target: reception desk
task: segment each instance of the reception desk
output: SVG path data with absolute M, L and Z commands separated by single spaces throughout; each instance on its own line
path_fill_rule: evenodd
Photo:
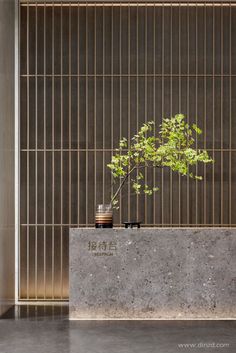
M 236 319 L 236 229 L 215 229 L 211 228 L 195 229 L 177 228 L 167 229 L 145 228 L 137 230 L 127 229 L 80 229 L 70 229 L 70 319 L 198 319 Z

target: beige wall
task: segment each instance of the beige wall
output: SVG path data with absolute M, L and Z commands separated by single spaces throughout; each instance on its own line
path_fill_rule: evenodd
M 8 306 L 14 303 L 14 213 L 14 21 L 15 19 L 14 0 L 0 0 L 0 315 L 10 307 Z

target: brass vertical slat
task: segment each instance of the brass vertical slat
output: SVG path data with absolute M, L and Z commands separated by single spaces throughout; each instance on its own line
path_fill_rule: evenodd
M 136 17 L 137 15 L 136 22 L 136 49 L 137 53 L 136 58 L 136 74 L 137 72 L 136 81 L 136 132 L 138 132 L 139 128 L 139 74 L 138 76 L 139 72 L 139 5 L 137 2 L 137 8 Z M 139 215 L 139 196 L 137 193 L 136 198 L 136 216 L 138 219 Z M 138 175 L 138 169 L 136 172 L 136 175 Z
M 130 147 L 131 138 L 130 125 L 131 124 L 130 119 L 130 79 L 131 81 L 130 74 L 130 39 L 131 41 L 130 34 L 131 36 L 130 29 L 130 2 L 128 5 L 128 143 Z M 131 177 L 129 175 L 128 186 L 128 221 L 130 221 L 130 213 L 131 201 L 130 197 L 131 197 L 130 193 L 131 193 L 130 185 L 130 181 Z
M 43 289 L 44 287 L 43 293 L 44 291 L 44 299 L 46 299 L 46 265 L 47 267 L 46 258 L 46 171 L 46 119 L 46 7 L 44 7 L 44 12 L 43 14 L 44 18 L 43 22 L 44 30 L 44 36 L 43 40 L 44 44 L 43 70 L 44 70 L 43 84 L 44 90 L 43 101 L 44 105 L 43 110 L 44 130 L 43 135 L 44 142 L 43 144 L 44 148 L 43 155 L 43 160 L 44 166 L 43 164 L 44 178 L 43 182 L 44 184 L 44 204 L 43 217 L 44 221 L 43 232 L 43 248 L 44 256 L 43 254 L 44 264 L 44 272 L 43 276 L 44 280 Z
M 69 193 L 68 197 L 69 201 L 68 209 L 69 213 L 69 224 L 70 226 L 72 222 L 71 217 L 71 203 L 72 183 L 71 169 L 72 169 L 71 151 L 72 147 L 71 135 L 72 131 L 72 115 L 71 111 L 72 107 L 71 101 L 72 103 L 71 93 L 72 95 L 71 88 L 72 83 L 71 78 L 71 29 L 71 3 L 69 3 L 69 36 L 68 40 L 69 48 L 69 56 L 68 54 L 69 60 L 69 108 L 69 117 L 68 115 L 69 123 L 69 157 L 69 183 L 68 187 Z
M 69 151 L 68 154 L 69 164 L 68 191 L 68 219 L 69 227 L 71 227 L 72 221 L 72 209 L 71 211 L 72 205 L 72 174 L 71 176 L 72 170 L 72 157 L 71 153 L 72 145 L 71 137 L 72 131 L 72 115 L 71 111 L 72 107 L 71 88 L 72 83 L 71 76 L 71 3 L 69 3 L 69 17 L 68 22 L 69 20 L 68 27 L 69 25 L 68 34 L 69 38 L 68 39 L 68 51 L 69 49 L 68 58 L 69 62 L 68 63 L 68 70 L 69 74 L 68 85 L 69 85 L 68 90 L 69 95 L 68 100 L 69 104 L 68 111 L 68 122 L 69 128 L 68 135 Z M 62 287 L 62 299 L 64 296 L 64 284 Z M 63 237 L 63 243 L 64 241 L 64 235 Z M 63 276 L 64 278 L 64 274 L 63 272 Z
M 63 147 L 64 149 L 63 142 L 63 77 L 61 77 L 61 88 L 60 86 L 61 94 L 61 104 L 60 108 L 61 110 L 61 168 L 60 172 L 61 176 L 61 183 L 60 187 L 61 193 L 61 217 L 60 236 L 60 296 L 62 300 L 63 294 L 63 225 L 62 227 L 63 221 Z M 63 9 L 61 5 L 60 14 L 60 40 L 61 60 L 60 64 L 61 76 L 63 73 Z
M 231 153 L 232 145 L 232 11 L 231 4 L 230 2 L 229 15 L 229 193 L 228 195 L 229 199 L 228 203 L 229 207 L 229 224 L 231 227 L 232 223 L 232 151 Z
M 204 125 L 203 129 L 204 133 L 204 149 L 206 149 L 206 136 L 207 128 L 206 124 L 207 108 L 207 96 L 206 77 L 206 53 L 207 49 L 206 36 L 207 31 L 206 30 L 207 13 L 206 12 L 206 4 L 205 2 L 204 11 Z M 206 224 L 206 220 L 207 216 L 206 211 L 207 213 L 207 198 L 206 194 L 207 190 L 207 183 L 206 176 L 207 178 L 206 169 L 206 164 L 204 164 L 204 178 L 203 203 L 203 223 Z
M 80 151 L 79 153 L 80 147 L 80 97 L 80 74 L 79 76 L 80 70 L 79 66 L 80 62 L 79 58 L 80 56 L 80 51 L 79 47 L 80 39 L 80 31 L 79 27 L 80 21 L 80 12 L 79 7 L 78 5 L 77 16 L 77 146 L 78 150 L 77 155 L 77 209 L 77 217 L 78 227 L 80 224 Z M 95 193 L 95 198 L 96 196 L 96 191 Z
M 170 5 L 170 116 L 172 116 L 173 112 L 173 13 L 172 2 Z M 170 181 L 169 179 L 170 185 L 169 184 L 170 190 L 170 206 L 169 213 L 170 217 L 169 220 L 169 224 L 172 225 L 173 223 L 173 174 L 171 169 L 170 172 Z
M 212 30 L 213 44 L 213 48 L 212 67 L 213 72 L 212 81 L 212 92 L 213 96 L 212 101 L 213 114 L 212 119 L 213 117 L 212 134 L 213 138 L 212 139 L 212 146 L 213 150 L 212 155 L 214 160 L 215 159 L 215 155 L 214 151 L 215 145 L 215 6 L 213 5 L 213 19 Z M 215 168 L 213 163 L 212 170 L 212 223 L 214 227 L 215 221 Z
M 30 242 L 29 235 L 29 167 L 30 169 L 29 162 L 29 134 L 30 136 L 29 125 L 30 120 L 29 115 L 29 77 L 27 77 L 27 281 L 26 296 L 28 300 L 29 298 L 29 240 Z M 29 7 L 27 2 L 27 53 L 27 74 L 29 74 Z
M 15 201 L 15 213 L 16 217 L 15 226 L 18 232 L 16 241 L 15 242 L 15 267 L 17 271 L 15 279 L 15 299 L 17 300 L 22 297 L 21 286 L 21 243 L 21 230 L 22 232 L 21 223 L 21 201 L 22 197 L 21 186 L 21 157 L 21 148 L 22 150 L 20 134 L 22 130 L 21 125 L 21 110 L 20 101 L 21 93 L 19 88 L 21 83 L 20 76 L 21 72 L 19 62 L 20 64 L 20 59 L 15 57 L 16 61 L 15 77 L 18 73 L 18 83 L 15 87 L 15 98 L 19 102 L 15 106 L 15 110 L 20 108 L 20 114 L 16 113 L 18 116 L 18 122 L 16 118 L 15 127 L 15 143 L 16 147 L 15 156 L 15 171 L 16 181 L 18 184 L 15 189 L 16 194 Z M 21 25 L 21 15 L 22 11 L 20 6 L 18 6 L 18 12 L 19 24 L 17 29 L 18 31 L 18 38 L 15 43 L 18 47 L 18 54 L 20 58 L 20 51 Z
M 122 136 L 122 4 L 120 1 L 120 7 L 119 26 L 119 71 L 120 77 L 119 81 L 120 85 L 119 90 L 119 98 L 120 102 L 119 106 L 120 112 L 119 121 L 120 135 L 119 137 L 121 140 Z M 121 224 L 122 220 L 122 209 L 123 211 L 122 202 L 122 192 L 120 192 L 120 200 L 121 198 L 119 210 L 120 211 L 119 224 Z M 120 180 L 121 182 L 121 177 Z
M 153 110 L 154 130 L 154 134 L 156 137 L 156 130 L 158 126 L 157 127 L 156 120 L 156 65 L 155 61 L 156 43 L 156 7 L 154 4 L 153 15 Z M 154 191 L 153 196 L 153 224 L 156 224 L 156 194 Z M 156 186 L 156 168 L 154 168 L 153 171 L 153 182 L 155 188 Z
M 179 113 L 182 113 L 181 100 L 181 8 L 179 3 L 178 22 L 179 20 L 179 40 L 178 44 L 179 50 L 179 64 L 178 68 L 179 74 L 179 83 L 178 81 L 179 87 L 179 100 L 178 104 L 179 108 Z M 178 177 L 179 179 L 179 188 L 178 197 L 179 203 L 178 205 L 179 209 L 178 216 L 179 222 L 178 222 L 180 227 L 181 223 L 181 176 L 180 173 Z
M 55 17 L 54 9 L 54 5 L 52 8 L 52 224 L 56 223 L 55 222 L 55 217 L 54 219 L 55 211 L 55 150 L 54 152 L 55 146 L 55 113 L 54 109 L 55 93 L 55 89 L 54 68 L 54 61 L 55 57 L 54 52 L 54 43 L 55 39 L 54 26 L 54 15 Z M 56 227 L 52 226 L 52 261 L 52 293 L 52 297 L 54 300 L 54 275 L 55 267 L 54 269 L 55 255 L 55 228 Z
M 196 54 L 195 52 L 196 58 L 195 56 L 196 66 L 196 71 L 195 90 L 195 124 L 198 125 L 198 9 L 197 4 L 196 2 L 195 17 L 195 22 L 196 20 L 195 27 L 195 41 L 196 41 L 195 46 Z M 195 183 L 195 188 L 196 186 L 195 193 L 195 223 L 198 224 L 198 181 L 196 178 Z M 196 140 L 196 147 L 198 150 L 198 135 L 196 132 L 195 136 Z M 196 165 L 196 175 L 198 175 L 198 165 Z
M 147 120 L 147 5 L 145 8 L 145 40 L 144 38 L 145 44 L 145 53 L 144 57 L 145 63 L 144 61 L 144 66 L 145 74 L 144 72 L 145 77 L 144 82 L 145 87 L 144 88 L 144 109 L 145 115 L 144 120 L 146 124 Z M 145 224 L 147 224 L 147 196 L 145 193 L 144 205 L 145 211 L 145 215 L 144 220 L 145 218 Z M 144 179 L 146 185 L 147 183 L 147 168 L 145 168 L 144 175 Z
M 114 147 L 114 111 L 113 107 L 114 101 L 114 76 L 113 78 L 114 72 L 114 57 L 113 38 L 114 34 L 113 33 L 114 29 L 114 25 L 113 20 L 114 22 L 114 16 L 113 11 L 114 13 L 113 6 L 114 5 L 112 2 L 111 15 L 111 148 L 113 151 Z M 112 196 L 114 191 L 113 184 L 113 176 L 111 172 L 111 194 Z M 111 150 L 111 154 L 112 156 L 112 152 Z
M 223 157 L 224 159 L 223 150 L 224 146 L 223 145 L 224 128 L 223 121 L 223 68 L 224 52 L 223 31 L 223 7 L 221 7 L 221 11 L 220 15 L 221 17 L 220 21 L 221 37 L 221 101 L 220 122 L 221 131 L 220 135 L 221 155 L 221 188 L 220 186 L 221 192 L 220 213 L 220 223 L 224 223 L 224 172 L 224 162 Z
M 96 67 L 97 63 L 97 53 L 96 48 L 97 42 L 96 38 L 97 38 L 96 34 L 97 18 L 96 5 L 95 3 L 94 14 L 94 149 L 95 147 L 94 156 L 94 207 L 96 207 L 97 203 L 97 172 L 96 174 L 97 166 L 97 155 L 96 151 L 97 147 L 97 140 L 96 136 L 97 124 L 96 116 L 97 112 L 97 84 L 96 75 L 97 71 Z
M 37 151 L 38 147 L 38 80 L 37 76 L 38 72 L 38 21 L 38 9 L 37 4 L 36 2 L 35 15 L 35 75 L 35 129 L 35 148 L 36 146 L 35 153 L 35 225 L 36 223 L 35 230 L 35 284 L 35 297 L 37 300 L 38 294 L 38 240 L 38 225 L 37 227 L 38 221 L 38 155 Z
M 88 216 L 89 212 L 88 205 L 88 189 L 89 191 L 88 184 L 88 174 L 89 176 L 88 169 L 88 146 L 89 148 L 88 139 L 88 12 L 87 7 L 86 5 L 85 22 L 86 20 L 85 27 L 85 70 L 86 74 L 85 81 L 85 108 L 86 128 L 86 151 L 85 155 L 86 165 L 85 169 L 86 173 L 85 172 L 86 178 L 85 184 L 86 190 L 86 219 L 85 221 L 87 226 L 88 224 Z
M 164 117 L 164 104 L 165 92 L 164 69 L 164 57 L 165 41 L 164 43 L 165 37 L 165 27 L 164 18 L 165 12 L 164 1 L 162 4 L 162 47 L 161 51 L 162 59 L 162 69 L 161 73 L 162 75 L 161 79 L 162 81 L 161 85 L 162 97 L 161 101 L 162 107 L 162 120 Z M 164 224 L 164 179 L 164 170 L 162 167 L 161 174 L 161 221 L 162 227 Z
M 103 150 L 102 157 L 102 188 L 103 192 L 102 195 L 103 205 L 105 202 L 105 150 L 104 152 L 105 146 L 105 75 L 104 77 L 105 71 L 105 8 L 103 5 L 102 10 L 102 39 L 103 37 L 102 46 L 102 56 L 103 60 L 102 65 L 102 125 L 103 123 L 102 130 L 102 146 Z
M 189 125 L 189 116 L 190 110 L 189 106 L 190 90 L 189 74 L 190 72 L 190 45 L 189 22 L 189 5 L 188 3 L 187 10 L 187 122 Z M 187 224 L 191 223 L 190 222 L 190 194 L 189 189 L 190 187 L 189 176 L 187 176 L 187 201 L 186 209 L 187 217 Z

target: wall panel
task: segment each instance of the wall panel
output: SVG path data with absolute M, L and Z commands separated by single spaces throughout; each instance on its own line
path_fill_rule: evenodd
M 134 195 L 128 184 L 121 195 L 121 208 L 114 216 L 115 225 L 120 226 L 123 221 L 138 218 L 146 226 L 173 227 L 236 226 L 236 214 L 234 209 L 235 185 L 235 169 L 234 165 L 236 150 L 234 135 L 236 125 L 234 117 L 236 108 L 235 91 L 235 53 L 236 8 L 234 2 L 221 4 L 217 2 L 167 2 L 143 3 L 73 2 L 67 3 L 22 1 L 21 8 L 21 174 L 21 239 L 20 243 L 21 265 L 20 277 L 21 289 L 20 299 L 66 299 L 68 295 L 68 227 L 94 226 L 94 209 L 96 204 L 109 201 L 111 177 L 107 165 L 121 137 L 131 138 L 144 121 L 154 120 L 159 126 L 162 118 L 181 112 L 186 114 L 189 122 L 196 122 L 205 132 L 196 140 L 196 148 L 206 148 L 216 161 L 212 166 L 197 166 L 198 173 L 204 175 L 204 182 L 194 181 L 166 170 L 146 171 L 145 179 L 160 186 L 160 191 L 151 197 Z

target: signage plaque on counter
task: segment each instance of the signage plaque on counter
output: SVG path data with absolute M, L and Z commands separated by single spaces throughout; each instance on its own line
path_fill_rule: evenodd
M 114 256 L 114 252 L 118 251 L 117 250 L 117 241 L 89 241 L 88 244 L 87 250 L 94 256 Z

